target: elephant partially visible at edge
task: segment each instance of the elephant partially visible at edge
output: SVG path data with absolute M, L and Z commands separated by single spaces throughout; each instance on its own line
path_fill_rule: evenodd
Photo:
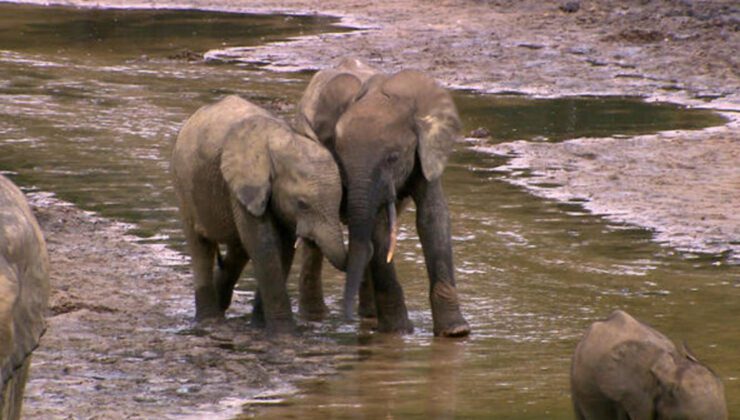
M 701 363 L 685 349 L 681 351 L 664 335 L 650 327 L 641 323 L 625 312 L 616 310 L 606 320 L 595 322 L 590 326 L 577 346 L 573 357 L 571 369 L 571 386 L 574 411 L 578 420 L 597 420 L 621 419 L 644 420 L 656 419 L 711 420 L 724 420 L 728 418 L 723 386 L 717 375 Z
M 441 176 L 461 125 L 456 108 L 449 93 L 423 72 L 405 70 L 391 75 L 383 74 L 356 59 L 345 59 L 337 67 L 320 71 L 314 76 L 299 105 L 294 126 L 305 135 L 318 140 L 329 148 L 339 163 L 345 194 L 344 212 L 349 226 L 349 242 L 344 309 L 345 317 L 352 318 L 355 298 L 368 269 L 372 281 L 379 331 L 405 333 L 414 329 L 409 320 L 402 289 L 397 279 L 392 259 L 397 230 L 397 213 L 408 197 L 414 199 L 417 211 L 416 225 L 422 245 L 430 284 L 430 296 L 435 336 L 465 336 L 471 330 L 460 311 L 453 266 L 449 213 L 441 182 Z
M 259 323 L 262 316 L 269 332 L 288 332 L 294 329 L 291 307 L 285 284 L 294 253 L 294 242 L 301 237 L 318 246 L 335 267 L 344 269 L 346 254 L 339 212 L 342 191 L 339 171 L 330 153 L 321 145 L 296 133 L 286 124 L 263 109 L 236 96 L 229 96 L 215 104 L 203 107 L 187 120 L 180 132 L 174 149 L 171 168 L 187 243 L 191 255 L 195 281 L 196 320 L 223 317 L 230 303 L 234 286 L 248 259 L 252 259 L 258 286 L 253 320 Z M 218 244 L 226 244 L 226 256 L 221 259 Z
M 0 174 L 0 419 L 20 419 L 25 385 L 28 378 L 32 353 L 46 329 L 44 314 L 47 308 L 49 296 L 49 259 L 41 230 L 27 203 L 23 193 L 9 180 Z

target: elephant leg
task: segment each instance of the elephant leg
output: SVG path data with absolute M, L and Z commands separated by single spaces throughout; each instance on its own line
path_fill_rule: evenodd
M 302 248 L 302 257 L 301 270 L 299 276 L 299 313 L 306 319 L 314 321 L 319 321 L 324 319 L 328 313 L 328 309 L 324 301 L 323 290 L 321 278 L 323 255 L 319 247 L 310 241 L 304 241 Z
M 186 222 L 184 228 L 187 244 L 191 257 L 191 265 L 194 277 L 196 316 L 195 317 L 196 321 L 200 321 L 211 318 L 223 318 L 224 312 L 219 303 L 218 295 L 213 280 L 213 270 L 215 254 L 217 251 L 217 244 L 196 233 L 191 224 Z
M 17 420 L 21 418 L 24 390 L 28 379 L 31 362 L 31 357 L 28 355 L 21 365 L 4 385 L 0 384 L 0 418 L 10 420 Z
M 239 278 L 241 273 L 249 258 L 240 243 L 227 244 L 227 251 L 225 257 L 218 263 L 214 277 L 215 287 L 218 297 L 221 310 L 226 311 L 230 305 L 233 294 L 233 289 Z
M 359 295 L 359 316 L 364 319 L 369 320 L 375 320 L 377 316 L 374 292 L 374 288 L 371 276 L 369 271 L 367 271 L 361 284 Z
M 291 333 L 295 329 L 290 302 L 286 286 L 286 280 L 293 249 L 287 233 L 281 230 L 276 220 L 268 211 L 262 217 L 256 217 L 247 212 L 241 205 L 237 204 L 234 207 L 234 214 L 240 237 L 252 262 L 254 269 L 254 274 L 258 283 L 258 294 L 255 304 L 255 312 L 260 305 L 264 315 L 265 327 L 269 333 Z
M 266 324 L 262 299 L 260 292 L 259 293 L 259 286 L 255 292 L 255 296 L 253 305 L 251 321 L 250 323 L 253 327 L 262 329 L 266 327 Z
M 375 251 L 370 262 L 370 274 L 372 281 L 378 324 L 377 330 L 381 332 L 406 333 L 413 333 L 413 325 L 408 317 L 403 291 L 398 281 L 393 263 L 388 263 L 386 259 L 388 251 L 388 239 L 390 230 L 387 215 L 383 214 L 378 220 L 373 235 L 373 246 Z
M 417 182 L 413 191 L 413 197 L 417 207 L 417 229 L 423 249 L 428 274 L 430 282 L 430 297 L 435 336 L 459 337 L 469 335 L 470 327 L 461 313 L 454 277 L 449 212 L 440 179 L 429 182 L 422 179 Z

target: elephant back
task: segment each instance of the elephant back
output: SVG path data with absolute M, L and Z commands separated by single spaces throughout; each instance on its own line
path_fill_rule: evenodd
M 24 365 L 31 352 L 35 349 L 46 327 L 44 316 L 47 307 L 49 294 L 49 259 L 41 230 L 27 203 L 23 194 L 10 180 L 0 175 L 0 383 L 4 389 L 16 373 Z

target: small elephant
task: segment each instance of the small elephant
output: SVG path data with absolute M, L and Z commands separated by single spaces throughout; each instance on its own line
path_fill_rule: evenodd
M 32 353 L 46 329 L 44 314 L 47 308 L 49 295 L 49 259 L 42 233 L 21 191 L 8 179 L 0 175 L 0 419 L 20 419 L 25 385 L 28 377 Z
M 640 322 L 621 310 L 616 310 L 606 320 L 593 323 L 587 330 L 576 348 L 571 367 L 571 384 L 573 404 L 577 419 L 600 420 L 617 419 L 648 420 L 652 419 L 721 420 L 728 418 L 723 386 L 719 378 L 685 349 L 681 351 L 663 334 Z
M 202 107 L 188 119 L 180 131 L 174 149 L 171 168 L 187 243 L 191 255 L 195 287 L 196 320 L 222 318 L 231 301 L 234 286 L 248 259 L 252 259 L 258 286 L 253 322 L 259 324 L 263 319 L 268 332 L 290 332 L 295 328 L 286 287 L 286 281 L 294 253 L 294 243 L 303 238 L 318 246 L 335 267 L 344 269 L 346 254 L 339 212 L 342 191 L 339 171 L 329 151 L 316 142 L 297 134 L 286 124 L 258 106 L 236 96 L 228 96 L 216 104 Z M 225 257 L 221 258 L 219 244 L 226 245 Z
M 449 93 L 428 76 L 418 71 L 404 71 L 391 75 L 382 74 L 356 59 L 344 59 L 337 68 L 322 70 L 314 76 L 299 105 L 295 129 L 327 145 L 339 164 L 346 195 L 345 212 L 349 227 L 349 242 L 344 309 L 345 317 L 351 318 L 354 308 L 354 301 L 367 269 L 372 279 L 379 331 L 405 333 L 414 329 L 409 320 L 402 289 L 398 282 L 392 260 L 397 230 L 397 213 L 409 196 L 415 201 L 417 212 L 416 223 L 423 249 L 430 283 L 430 296 L 435 336 L 465 336 L 471 331 L 460 310 L 455 283 L 452 255 L 449 213 L 441 182 L 441 176 L 461 125 L 454 103 Z

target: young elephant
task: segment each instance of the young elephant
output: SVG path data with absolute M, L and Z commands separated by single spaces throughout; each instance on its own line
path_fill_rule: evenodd
M 28 377 L 32 351 L 37 347 L 40 339 L 46 328 L 44 317 L 49 295 L 49 261 L 42 233 L 22 193 L 11 181 L 0 175 L 0 419 L 20 419 L 25 384 Z
M 380 74 L 358 60 L 345 60 L 335 69 L 322 70 L 314 76 L 299 105 L 296 127 L 326 145 L 332 152 L 341 168 L 346 195 L 345 212 L 349 227 L 349 239 L 344 307 L 345 316 L 351 317 L 356 296 L 367 273 L 371 275 L 379 331 L 405 333 L 412 330 L 402 290 L 392 261 L 397 234 L 397 211 L 409 197 L 414 200 L 416 207 L 416 226 L 423 249 L 430 286 L 429 292 L 435 336 L 467 336 L 471 328 L 462 315 L 455 282 L 449 212 L 442 186 L 441 177 L 461 126 L 457 110 L 450 94 L 425 73 L 405 70 L 391 75 Z
M 572 396 L 576 418 L 593 420 L 616 419 L 648 420 L 653 419 L 718 420 L 728 419 L 722 383 L 712 371 L 687 352 L 680 352 L 670 340 L 657 331 L 641 323 L 623 311 L 616 310 L 606 320 L 593 323 L 589 328 L 575 350 L 571 371 Z
M 285 284 L 293 257 L 296 239 L 305 238 L 318 245 L 333 265 L 340 269 L 344 267 L 346 255 L 339 213 L 341 197 L 341 183 L 338 169 L 330 153 L 319 144 L 295 133 L 285 124 L 263 109 L 236 96 L 230 96 L 215 104 L 203 107 L 187 120 L 179 134 L 172 157 L 172 170 L 187 242 L 191 255 L 195 281 L 196 320 L 222 317 L 231 300 L 233 288 L 248 259 L 252 259 L 258 284 L 258 296 L 253 321 L 263 317 L 270 332 L 290 332 L 294 327 L 290 303 Z M 224 244 L 227 249 L 225 259 L 220 257 L 218 244 Z M 218 263 L 214 273 L 214 260 Z

